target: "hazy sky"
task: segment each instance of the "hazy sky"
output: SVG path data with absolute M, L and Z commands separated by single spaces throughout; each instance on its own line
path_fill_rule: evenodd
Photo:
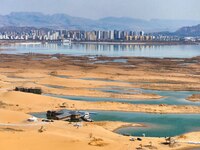
M 168 19 L 187 19 L 200 20 L 200 0 L 0 0 L 0 14 L 7 14 L 11 12 L 18 11 L 33 11 L 42 12 L 46 14 L 61 13 L 69 14 L 69 15 L 89 18 L 96 19 L 109 16 L 115 16 L 120 17 L 124 16 L 129 17 L 147 19 L 157 18 Z

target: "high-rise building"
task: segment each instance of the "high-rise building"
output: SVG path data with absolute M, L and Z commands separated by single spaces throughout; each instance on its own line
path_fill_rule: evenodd
M 114 31 L 109 31 L 109 38 L 110 40 L 114 40 Z
M 140 36 L 144 36 L 144 31 L 140 31 Z
M 114 38 L 115 40 L 119 40 L 121 38 L 120 33 L 121 35 L 120 31 L 116 30 L 114 32 Z
M 103 31 L 103 40 L 108 40 L 109 38 L 109 32 L 107 31 Z

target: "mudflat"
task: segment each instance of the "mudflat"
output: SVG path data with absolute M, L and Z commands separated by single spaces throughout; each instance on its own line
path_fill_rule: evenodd
M 165 138 L 143 138 L 143 141 L 137 141 L 133 142 L 129 141 L 129 137 L 125 137 L 112 132 L 114 130 L 122 126 L 143 126 L 136 123 L 109 122 L 83 123 L 83 127 L 78 129 L 71 124 L 61 121 L 56 121 L 52 123 L 42 124 L 38 124 L 30 127 L 26 120 L 31 116 L 26 113 L 35 112 L 39 112 L 64 108 L 71 110 L 102 110 L 125 111 L 156 113 L 200 113 L 200 107 L 198 106 L 159 105 L 137 104 L 131 104 L 123 102 L 96 102 L 76 101 L 52 97 L 45 94 L 52 94 L 101 98 L 126 99 L 130 101 L 141 100 L 158 100 L 164 97 L 153 93 L 146 93 L 137 89 L 171 90 L 174 91 L 200 91 L 200 57 L 181 59 L 174 59 L 167 58 L 163 59 L 155 58 L 129 57 L 96 57 L 95 59 L 90 57 L 78 57 L 62 55 L 58 54 L 54 55 L 30 54 L 18 55 L 0 54 L 0 112 L 5 115 L 0 117 L 0 123 L 4 123 L 0 128 L 0 144 L 3 149 L 11 149 L 15 148 L 22 149 L 66 149 L 67 146 L 70 149 L 109 149 L 113 148 L 118 149 L 134 149 L 142 147 L 148 149 L 180 149 L 194 146 L 187 143 L 187 141 L 194 141 L 198 142 L 200 136 L 200 132 L 191 133 L 176 137 L 175 138 L 180 141 L 185 141 L 185 143 L 181 143 L 172 148 L 164 144 Z M 12 90 L 18 86 L 31 88 L 38 87 L 42 89 L 44 95 L 39 95 L 14 91 Z M 120 92 L 107 91 L 101 90 L 107 88 L 111 88 L 116 90 L 120 89 Z M 126 59 L 127 63 L 119 62 L 114 62 L 115 59 Z M 38 131 L 43 125 L 44 129 L 42 133 Z M 121 89 L 127 89 L 122 92 Z

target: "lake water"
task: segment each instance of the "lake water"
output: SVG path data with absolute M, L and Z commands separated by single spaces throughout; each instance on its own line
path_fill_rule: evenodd
M 115 88 L 117 87 L 112 88 L 106 87 L 108 88 L 102 88 L 96 89 L 104 92 L 124 94 L 125 93 L 134 94 L 139 92 L 140 93 L 152 93 L 160 95 L 164 97 L 165 98 L 160 99 L 156 99 L 140 100 L 134 99 L 136 100 L 111 98 L 99 97 L 94 97 L 76 96 L 63 95 L 49 94 L 44 94 L 47 96 L 55 97 L 60 98 L 73 100 L 82 101 L 89 101 L 93 102 L 102 101 L 106 101 L 121 102 L 135 104 L 159 104 L 178 105 L 200 105 L 200 102 L 193 102 L 186 100 L 186 98 L 194 94 L 200 94 L 200 92 L 196 91 L 167 91 L 149 90 L 132 88 L 125 89 L 127 88 Z
M 128 135 L 141 136 L 143 135 L 143 133 L 147 136 L 154 137 L 158 137 L 175 136 L 189 132 L 194 131 L 200 131 L 200 114 L 160 114 L 138 113 L 129 112 L 107 111 L 97 111 L 96 110 L 97 114 L 91 114 L 92 118 L 96 121 L 113 121 L 136 122 L 144 124 L 148 127 L 126 127 L 116 130 L 117 133 Z M 161 91 L 155 90 L 133 89 L 121 89 L 114 87 L 117 89 L 111 89 L 107 88 L 99 89 L 105 92 L 118 93 L 122 93 L 133 90 L 133 92 L 137 92 L 137 90 L 140 92 L 151 93 L 155 93 L 166 97 L 159 100 L 128 100 L 112 98 L 96 98 L 92 97 L 74 96 L 68 96 L 58 95 L 46 94 L 50 96 L 69 99 L 73 100 L 88 101 L 96 102 L 94 101 L 115 101 L 128 103 L 139 104 L 158 104 L 181 105 L 200 105 L 200 102 L 195 103 L 186 100 L 187 97 L 193 94 L 200 94 L 200 92 L 194 91 Z
M 114 112 L 108 111 L 104 112 L 102 111 L 95 114 L 97 115 L 92 115 L 92 118 L 96 121 L 109 121 L 107 120 L 114 121 L 135 122 L 141 123 L 147 125 L 147 127 L 138 128 L 136 127 L 130 127 L 118 129 L 116 132 L 122 134 L 126 134 L 138 136 L 142 136 L 144 132 L 146 136 L 155 137 L 175 136 L 178 135 L 192 131 L 200 130 L 200 125 L 199 127 L 200 121 L 200 115 L 190 114 L 153 114 L 141 113 L 121 112 Z
M 138 113 L 129 112 L 107 111 L 97 111 L 96 110 L 97 114 L 91 114 L 92 118 L 96 121 L 116 121 L 133 122 L 142 123 L 148 127 L 126 127 L 116 130 L 117 133 L 121 134 L 139 136 L 143 136 L 143 132 L 146 136 L 153 137 L 160 137 L 175 136 L 183 134 L 188 132 L 195 131 L 200 131 L 200 114 L 160 114 Z M 138 92 L 136 91 L 147 93 L 153 93 L 158 94 L 165 97 L 159 100 L 131 100 L 111 98 L 96 98 L 92 97 L 74 96 L 70 96 L 58 95 L 46 94 L 50 96 L 69 99 L 74 100 L 95 102 L 96 101 L 113 101 L 137 104 L 158 104 L 181 105 L 200 105 L 200 101 L 195 103 L 186 100 L 187 97 L 193 94 L 200 94 L 200 92 L 194 91 L 160 91 L 156 90 L 134 89 L 122 89 L 114 87 L 114 89 L 106 88 L 97 89 L 106 92 L 117 93 L 132 92 Z
M 142 136 L 144 132 L 144 134 L 149 137 L 159 137 L 174 136 L 183 134 L 188 132 L 200 130 L 200 125 L 199 127 L 200 121 L 200 115 L 198 114 L 158 114 L 138 113 L 128 112 L 108 111 L 91 111 L 93 112 L 97 112 L 91 114 L 91 118 L 95 121 L 119 121 L 140 123 L 146 125 L 146 127 L 127 127 L 119 129 L 114 132 L 121 134 L 138 136 Z M 46 118 L 45 113 L 34 113 L 33 115 L 37 117 Z
M 32 53 L 53 54 L 59 53 L 63 54 L 72 55 L 78 56 L 89 55 L 101 56 L 100 55 L 113 57 L 128 56 L 149 57 L 161 58 L 165 57 L 178 58 L 188 58 L 198 56 L 200 56 L 200 45 L 167 45 L 163 46 L 155 45 L 150 46 L 140 45 L 116 45 L 98 44 L 100 45 L 92 44 L 74 44 L 70 45 L 48 44 L 26 44 L 28 45 L 21 44 L 17 44 L 19 45 L 5 46 L 0 48 L 2 49 L 6 49 L 5 51 L 1 49 L 0 53 L 18 54 L 23 53 Z
M 112 57 L 129 56 L 147 57 L 162 58 L 166 57 L 173 58 L 189 58 L 197 56 L 200 56 L 200 45 L 187 45 L 165 46 L 146 46 L 142 45 L 138 46 L 132 45 L 106 45 L 84 44 L 74 44 L 66 46 L 62 45 L 54 44 L 45 44 L 33 45 L 30 44 L 26 45 L 16 45 L 0 47 L 1 49 L 0 53 L 15 54 L 31 53 L 54 54 L 58 53 L 62 54 L 78 56 L 102 56 L 100 55 Z M 127 112 L 105 111 L 98 111 L 96 115 L 92 114 L 92 118 L 96 121 L 115 121 L 134 122 L 143 123 L 149 127 L 131 128 L 129 127 L 120 129 L 115 132 L 122 134 L 128 134 L 138 136 L 142 136 L 143 132 L 147 136 L 160 137 L 180 135 L 181 134 L 192 131 L 200 130 L 200 115 L 190 114 L 159 114 L 137 113 Z M 131 103 L 140 104 L 159 104 L 182 105 L 200 105 L 200 103 L 195 103 L 187 101 L 186 98 L 187 97 L 200 92 L 190 91 L 181 91 L 177 92 L 173 91 L 162 91 L 150 90 L 136 89 L 148 93 L 155 93 L 166 97 L 160 100 L 136 100 L 134 101 L 118 99 L 106 98 L 80 97 L 74 96 L 52 95 L 47 95 L 75 100 L 92 101 L 115 101 Z M 117 93 L 133 92 L 135 89 L 119 89 L 113 88 L 107 87 L 109 88 L 94 89 L 106 92 Z M 126 63 L 126 60 L 118 59 L 113 62 L 119 62 Z M 63 87 L 45 85 L 54 88 L 65 88 Z M 45 117 L 44 113 L 34 115 L 39 116 Z M 64 76 L 61 77 L 68 78 Z

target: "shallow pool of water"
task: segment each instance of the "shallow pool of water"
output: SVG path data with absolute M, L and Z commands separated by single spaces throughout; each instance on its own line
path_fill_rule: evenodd
M 117 121 L 141 123 L 147 127 L 126 127 L 118 129 L 115 132 L 126 135 L 141 136 L 144 134 L 147 136 L 152 137 L 164 137 L 181 135 L 182 134 L 193 131 L 199 131 L 200 129 L 200 114 L 157 114 L 139 113 L 127 112 L 107 111 L 91 111 L 96 113 L 91 114 L 91 118 L 95 121 Z M 46 117 L 45 113 L 34 113 L 33 115 L 37 117 L 43 118 L 47 118 Z
M 71 77 L 72 76 L 62 75 L 52 75 L 52 76 L 60 78 L 64 78 L 65 79 L 66 78 L 67 79 Z
M 99 81 L 110 82 L 120 82 L 127 83 L 125 81 L 115 80 L 108 79 L 104 78 L 80 78 L 83 80 L 95 81 Z
M 52 94 L 44 94 L 47 96 L 55 97 L 60 98 L 73 100 L 82 101 L 92 101 L 90 102 L 104 101 L 121 102 L 135 104 L 159 104 L 178 105 L 200 105 L 200 102 L 193 102 L 186 100 L 186 98 L 194 94 L 200 94 L 200 92 L 194 91 L 166 91 L 150 90 L 131 88 L 126 89 L 124 88 L 117 88 L 115 87 L 111 88 L 107 87 L 109 88 L 104 89 L 106 88 L 97 89 L 104 92 L 105 92 L 121 94 L 128 94 L 147 93 L 152 93 L 157 94 L 164 97 L 165 98 L 159 99 L 153 99 L 141 100 L 133 99 L 135 100 L 127 99 L 108 98 L 102 97 L 95 97 L 77 96 L 60 95 Z
M 92 118 L 96 121 L 117 121 L 132 122 L 136 122 L 141 123 L 147 125 L 147 127 L 142 127 L 136 128 L 138 127 L 129 127 L 123 128 L 116 130 L 117 133 L 124 134 L 139 136 L 142 136 L 143 132 L 146 136 L 155 137 L 159 137 L 174 136 L 189 132 L 194 131 L 200 130 L 200 115 L 198 114 L 154 114 L 142 113 L 122 112 L 102 111 L 95 114 L 97 115 L 92 115 Z

